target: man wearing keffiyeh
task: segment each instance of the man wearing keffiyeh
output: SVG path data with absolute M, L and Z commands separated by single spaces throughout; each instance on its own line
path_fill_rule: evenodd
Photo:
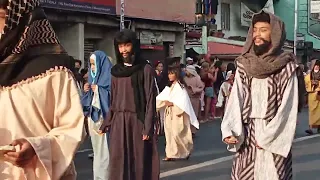
M 43 10 L 39 5 L 39 0 L 0 0 L 0 95 L 0 133 L 1 137 L 0 146 L 6 150 L 1 154 L 0 169 L 0 179 L 21 180 L 76 180 L 76 173 L 72 161 L 75 153 L 83 137 L 84 118 L 75 79 L 72 73 L 75 61 L 65 52 L 45 15 Z

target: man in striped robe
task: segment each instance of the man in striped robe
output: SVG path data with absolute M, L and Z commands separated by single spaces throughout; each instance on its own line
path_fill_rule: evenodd
M 294 138 L 298 109 L 298 82 L 296 71 L 298 66 L 295 62 L 295 56 L 291 53 L 282 50 L 286 36 L 284 24 L 279 18 L 263 11 L 254 15 L 245 46 L 244 47 L 243 54 L 236 59 L 237 67 L 234 84 L 229 99 L 221 126 L 222 136 L 223 141 L 228 145 L 228 150 L 236 153 L 233 164 L 231 176 L 231 180 L 292 180 L 292 156 L 291 152 L 292 142 Z

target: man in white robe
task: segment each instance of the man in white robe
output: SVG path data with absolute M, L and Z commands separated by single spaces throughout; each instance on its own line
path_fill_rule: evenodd
M 226 112 L 221 125 L 222 137 L 223 141 L 228 145 L 228 150 L 236 153 L 232 169 L 231 180 L 292 180 L 292 156 L 291 152 L 292 142 L 294 138 L 298 109 L 298 81 L 296 73 L 297 65 L 293 54 L 282 50 L 286 36 L 284 24 L 280 19 L 272 14 L 266 13 L 262 11 L 254 16 L 248 34 L 247 41 L 244 47 L 243 54 L 236 59 L 237 65 L 235 80 L 226 109 Z

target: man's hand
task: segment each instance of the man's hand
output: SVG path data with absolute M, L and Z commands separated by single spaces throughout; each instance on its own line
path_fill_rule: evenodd
M 143 141 L 145 141 L 149 140 L 150 137 L 147 135 L 143 135 L 143 139 L 142 137 Z
M 169 107 L 173 106 L 173 103 L 168 101 L 165 101 L 165 105 Z
M 226 137 L 223 141 L 228 144 L 237 144 L 239 142 L 237 138 L 234 136 L 228 136 L 230 137 Z
M 259 149 L 262 150 L 264 148 L 261 148 L 256 142 L 255 146 Z
M 6 152 L 4 155 L 4 160 L 11 163 L 16 166 L 24 168 L 22 167 L 24 167 L 30 163 L 31 163 L 33 159 L 36 155 L 35 151 L 30 143 L 25 139 L 16 139 L 18 140 L 14 140 L 11 144 L 13 146 L 20 146 L 20 151 L 14 152 Z
M 92 83 L 91 88 L 94 93 L 97 87 L 97 85 L 93 84 Z
M 84 86 L 84 92 L 88 92 L 90 88 L 88 83 L 85 83 Z

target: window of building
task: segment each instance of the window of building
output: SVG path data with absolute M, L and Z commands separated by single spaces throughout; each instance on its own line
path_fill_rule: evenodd
M 230 4 L 225 3 L 221 3 L 221 29 L 224 30 L 230 30 Z

